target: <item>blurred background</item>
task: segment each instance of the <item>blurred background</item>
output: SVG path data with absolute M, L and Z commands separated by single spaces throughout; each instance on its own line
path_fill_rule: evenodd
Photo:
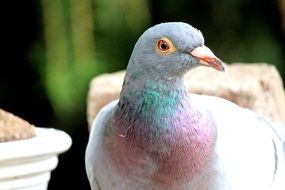
M 206 39 L 206 45 L 212 49 L 215 54 L 227 63 L 238 62 L 265 62 L 276 65 L 284 81 L 285 77 L 285 0 L 222 0 L 218 1 L 210 0 L 202 0 L 198 1 L 190 0 L 79 0 L 27 0 L 23 1 L 5 1 L 1 3 L 1 34 L 0 101 L 0 107 L 21 117 L 37 126 L 58 128 L 65 131 L 71 135 L 73 142 L 71 149 L 60 157 L 58 169 L 53 171 L 49 187 L 50 190 L 65 189 L 90 189 L 85 172 L 84 163 L 84 153 L 88 138 L 88 132 L 86 118 L 86 97 L 88 90 L 88 84 L 91 78 L 102 73 L 120 70 L 125 68 L 135 42 L 145 29 L 155 24 L 168 21 L 181 21 L 189 23 L 202 31 Z

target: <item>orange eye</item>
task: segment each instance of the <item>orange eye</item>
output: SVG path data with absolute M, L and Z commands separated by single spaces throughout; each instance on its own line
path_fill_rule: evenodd
M 169 46 L 167 42 L 164 40 L 159 40 L 157 44 L 158 47 L 161 51 L 165 51 L 169 50 Z
M 158 40 L 156 44 L 155 50 L 158 54 L 163 55 L 167 55 L 176 51 L 176 49 L 172 42 L 167 38 L 162 38 Z

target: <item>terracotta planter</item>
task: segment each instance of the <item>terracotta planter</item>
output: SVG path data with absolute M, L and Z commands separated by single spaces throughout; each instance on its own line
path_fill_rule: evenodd
M 71 139 L 66 133 L 59 130 L 54 129 L 36 128 L 36 137 L 30 139 L 14 141 L 10 142 L 0 143 L 0 189 L 3 190 L 46 190 L 49 182 L 51 171 L 57 167 L 58 161 L 58 155 L 69 149 L 71 145 Z

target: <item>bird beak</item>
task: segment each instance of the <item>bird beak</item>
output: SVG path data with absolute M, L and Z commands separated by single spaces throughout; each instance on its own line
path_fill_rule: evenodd
M 211 67 L 219 71 L 225 72 L 225 66 L 223 62 L 213 54 L 213 53 L 208 47 L 204 46 L 200 46 L 189 52 L 192 56 L 198 59 L 200 64 L 206 66 Z

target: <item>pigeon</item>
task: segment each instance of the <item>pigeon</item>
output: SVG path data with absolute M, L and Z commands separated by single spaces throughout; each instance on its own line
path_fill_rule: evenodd
M 200 31 L 188 24 L 180 22 L 168 22 L 156 25 L 146 30 L 137 41 L 130 58 L 119 99 L 108 104 L 100 110 L 93 123 L 85 155 L 86 171 L 92 190 L 281 190 L 285 189 L 284 155 L 281 137 L 274 128 L 275 124 L 250 110 L 242 108 L 235 104 L 222 98 L 210 96 L 193 94 L 187 91 L 183 81 L 184 75 L 190 70 L 200 66 L 210 67 L 218 71 L 225 71 L 225 65 L 204 43 L 204 37 Z

